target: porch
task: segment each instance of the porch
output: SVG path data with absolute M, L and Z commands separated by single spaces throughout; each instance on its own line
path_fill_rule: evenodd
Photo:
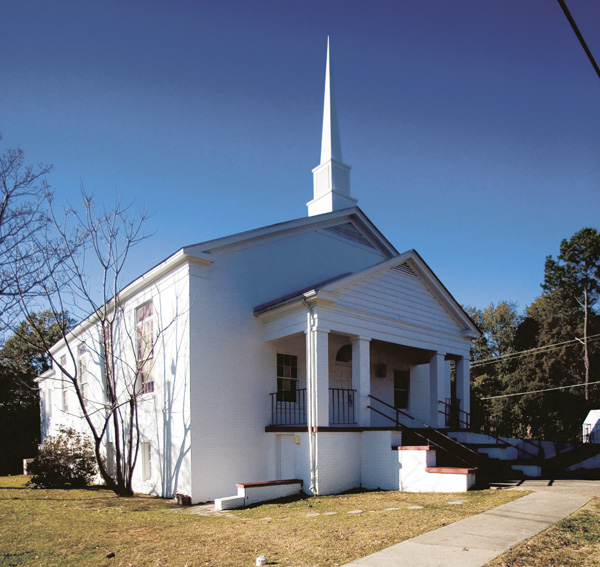
M 289 426 L 308 427 L 310 423 L 311 391 L 312 386 L 313 427 L 430 427 L 455 430 L 469 428 L 467 407 L 469 394 L 468 365 L 464 357 L 375 339 L 366 339 L 332 331 L 319 335 L 315 352 L 304 333 L 274 339 L 270 344 L 273 350 L 273 389 L 269 394 L 269 426 Z M 318 360 L 319 369 L 310 367 Z
M 284 396 L 279 392 L 270 393 L 271 421 L 270 426 L 307 426 L 307 388 L 302 388 L 293 391 Z M 357 392 L 353 389 L 335 388 L 329 388 L 329 426 L 350 426 L 358 424 L 355 409 Z M 384 417 L 391 424 L 397 427 L 420 427 L 424 425 L 406 412 L 383 401 L 369 394 L 371 400 L 369 408 L 374 413 Z M 443 417 L 444 428 L 455 430 L 470 428 L 470 414 L 461 409 L 461 400 L 457 398 L 446 398 L 446 401 L 438 400 L 439 412 Z
M 456 474 L 441 469 L 461 470 L 465 490 L 473 481 L 472 459 L 477 455 L 437 430 L 464 428 L 468 426 L 470 390 L 469 375 L 469 342 L 480 333 L 416 255 L 408 253 L 394 261 L 384 262 L 363 273 L 341 277 L 256 307 L 255 314 L 263 325 L 265 346 L 270 353 L 265 384 L 272 384 L 265 394 L 269 414 L 265 416 L 271 479 L 302 478 L 309 492 L 326 494 L 343 491 L 357 486 L 423 490 L 440 490 L 450 485 L 439 477 Z
M 308 426 L 307 411 L 307 388 L 301 388 L 293 391 L 284 396 L 279 392 L 270 393 L 271 409 L 271 426 Z M 355 409 L 356 389 L 329 388 L 329 426 L 343 426 L 357 425 Z

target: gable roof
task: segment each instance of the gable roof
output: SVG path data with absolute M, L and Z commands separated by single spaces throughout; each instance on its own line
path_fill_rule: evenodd
M 599 420 L 600 422 L 600 409 L 594 409 L 590 410 L 583 422 L 583 424 L 596 424 Z
M 397 251 L 359 207 L 352 207 L 347 209 L 310 217 L 305 217 L 271 225 L 183 247 L 124 286 L 116 295 L 122 300 L 128 298 L 186 261 L 204 264 L 211 264 L 214 260 L 211 253 L 219 249 L 255 242 L 282 234 L 311 229 L 334 230 L 349 223 L 354 227 L 355 233 L 372 247 L 389 257 L 397 255 Z M 77 324 L 68 335 L 75 336 L 96 321 L 93 313 Z M 61 345 L 63 341 L 59 341 L 51 348 L 55 350 Z
M 271 225 L 184 247 L 183 249 L 191 254 L 202 253 L 210 253 L 218 249 L 243 244 L 252 241 L 260 240 L 284 233 L 289 233 L 310 228 L 317 229 L 321 228 L 325 229 L 343 225 L 344 221 L 349 222 L 360 232 L 365 240 L 388 257 L 394 256 L 399 253 L 358 206 L 310 217 L 305 217 Z
M 255 315 L 297 300 L 301 299 L 306 293 L 319 290 L 325 286 L 336 281 L 343 279 L 351 275 L 351 272 L 347 272 L 318 283 L 314 284 L 284 295 L 275 299 L 257 306 L 254 309 Z
M 365 279 L 392 269 L 419 277 L 427 288 L 445 309 L 452 318 L 464 329 L 468 336 L 476 338 L 482 334 L 472 320 L 415 250 L 410 250 L 353 274 L 340 276 L 316 285 L 311 288 L 298 291 L 294 294 L 289 294 L 270 302 L 257 306 L 254 311 L 255 315 L 259 315 L 297 301 L 301 301 L 309 296 L 314 297 L 324 296 L 330 298 L 343 288 Z

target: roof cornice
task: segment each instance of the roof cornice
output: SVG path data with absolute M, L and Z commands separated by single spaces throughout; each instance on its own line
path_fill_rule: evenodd
M 204 265 L 208 265 L 212 264 L 213 260 L 210 255 L 192 250 L 188 247 L 184 247 L 148 271 L 126 286 L 113 298 L 106 304 L 106 308 L 109 310 L 114 306 L 115 302 L 123 302 L 130 298 L 142 289 L 152 284 L 164 276 L 183 263 L 191 263 Z M 66 339 L 68 341 L 73 340 L 98 322 L 99 319 L 97 313 L 92 313 L 67 334 Z M 64 345 L 64 339 L 63 338 L 49 349 L 52 354 L 56 353 Z
M 332 224 L 343 219 L 358 221 L 366 230 L 370 231 L 377 240 L 380 250 L 390 257 L 399 253 L 358 206 L 348 208 L 309 217 L 305 217 L 279 223 L 196 244 L 184 247 L 187 250 L 194 251 L 194 253 L 205 253 L 210 254 L 219 249 L 244 244 L 251 241 L 270 237 L 277 234 Z

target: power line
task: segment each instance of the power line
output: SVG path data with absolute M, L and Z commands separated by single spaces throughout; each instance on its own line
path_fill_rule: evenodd
M 566 386 L 556 387 L 537 390 L 524 392 L 492 396 L 485 397 L 479 398 L 482 400 L 486 400 L 511 397 L 537 393 L 546 392 L 556 390 L 568 389 L 596 384 L 600 384 L 600 381 L 591 382 Z
M 590 61 L 595 70 L 600 78 L 600 69 L 595 60 L 585 41 L 576 24 L 564 0 L 557 0 L 560 5 L 572 28 L 580 42 Z
M 491 364 L 505 360 L 519 358 L 534 353 L 570 345 L 584 343 L 583 339 L 575 338 L 575 339 L 534 348 L 526 350 L 488 358 L 482 360 L 478 360 L 471 363 L 471 368 L 475 368 L 489 364 Z M 597 334 L 587 337 L 587 342 L 593 342 L 600 339 L 600 334 Z

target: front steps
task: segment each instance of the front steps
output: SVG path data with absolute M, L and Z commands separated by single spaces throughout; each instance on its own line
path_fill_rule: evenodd
M 507 479 L 514 479 L 535 478 L 569 476 L 575 474 L 600 475 L 600 445 L 575 443 L 563 443 L 544 441 L 533 441 L 495 437 L 483 434 L 466 431 L 448 432 L 451 437 L 481 454 L 487 456 L 487 464 L 483 468 L 488 481 L 495 481 Z
M 431 446 L 397 446 L 391 448 L 398 452 L 398 458 L 399 468 L 398 472 L 399 490 L 407 492 L 466 492 L 475 485 L 477 469 L 472 467 L 440 466 L 437 462 L 437 452 Z
M 299 494 L 302 492 L 303 481 L 299 479 L 286 479 L 284 480 L 279 480 L 245 483 L 238 483 L 236 486 L 239 493 L 235 496 L 225 497 L 215 499 L 215 509 L 220 511 L 240 508 L 249 506 L 254 504 L 278 499 Z

